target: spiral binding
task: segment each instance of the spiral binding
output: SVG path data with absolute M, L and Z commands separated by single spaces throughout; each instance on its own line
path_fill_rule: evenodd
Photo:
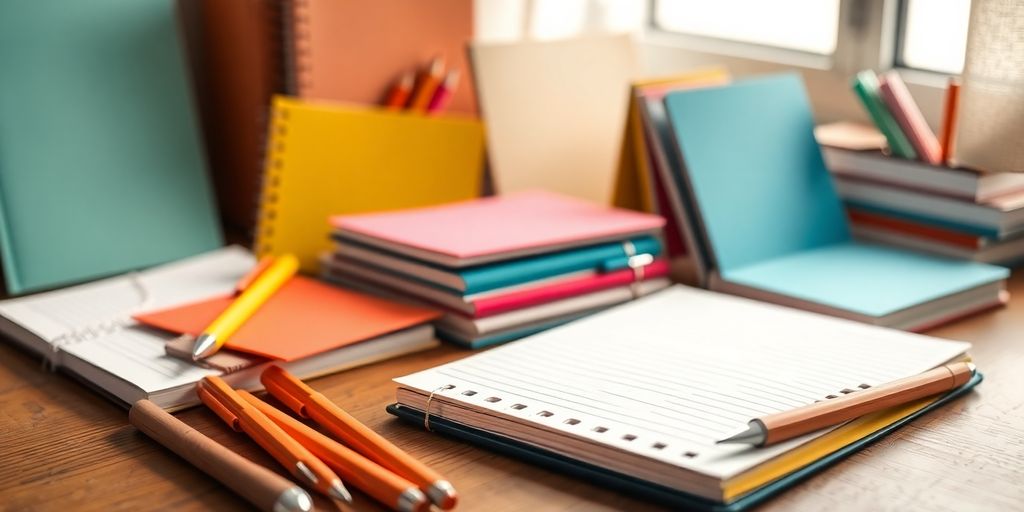
M 279 102 L 274 105 L 271 115 L 269 144 L 267 152 L 259 212 L 255 245 L 257 256 L 265 256 L 273 253 L 274 249 L 275 220 L 277 215 L 278 189 L 281 185 L 284 166 L 285 141 L 287 132 L 287 120 L 290 114 L 288 109 Z
M 425 405 L 424 422 L 423 421 L 424 427 L 427 431 L 432 431 L 430 425 L 430 406 L 435 394 L 441 391 L 452 389 L 456 386 L 449 384 L 438 387 L 432 391 L 428 397 Z
M 623 441 L 633 444 L 645 443 L 650 450 L 661 452 L 671 451 L 669 444 L 660 440 L 653 440 L 641 439 L 639 435 L 628 432 L 614 432 L 608 427 L 598 424 L 592 424 L 571 416 L 566 416 L 561 422 L 566 430 L 575 430 L 586 429 L 595 434 L 617 436 Z M 427 398 L 424 410 L 424 428 L 430 432 L 431 405 L 436 394 L 457 388 L 455 384 L 445 384 L 434 389 Z M 471 389 L 460 391 L 464 401 L 472 401 L 477 400 L 492 404 L 503 402 L 503 397 L 482 395 L 482 397 L 478 397 L 478 392 Z M 550 421 L 552 417 L 557 421 L 559 414 L 548 410 L 540 410 L 532 414 Z M 687 449 L 677 453 L 681 459 L 692 459 L 700 456 L 698 452 Z M 529 408 L 528 404 L 514 403 L 508 407 L 516 411 L 522 411 Z
M 131 317 L 134 312 L 147 308 L 151 298 L 138 273 L 134 272 L 126 275 L 131 284 L 138 294 L 140 299 L 138 304 L 127 312 L 89 325 L 77 327 L 60 334 L 50 340 L 51 351 L 43 359 L 43 366 L 51 371 L 55 371 L 60 364 L 60 352 L 67 346 L 96 339 L 101 336 L 115 333 L 126 327 L 137 324 Z
M 287 49 L 286 57 L 290 70 L 286 77 L 288 90 L 297 96 L 304 97 L 308 95 L 312 86 L 311 66 L 312 60 L 310 56 L 311 49 L 309 21 L 310 7 L 308 0 L 291 0 L 288 7 L 285 11 L 288 18 L 284 24 L 286 28 L 284 36 L 292 43 L 284 45 Z

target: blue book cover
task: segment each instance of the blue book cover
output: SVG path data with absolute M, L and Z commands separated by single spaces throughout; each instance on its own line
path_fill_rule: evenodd
M 813 135 L 814 119 L 799 75 L 789 74 L 746 80 L 722 87 L 671 92 L 664 99 L 684 164 L 690 193 L 709 255 L 722 280 L 871 317 L 883 317 L 914 306 L 997 282 L 1009 276 L 1006 268 L 859 243 L 852 238 L 840 200 Z

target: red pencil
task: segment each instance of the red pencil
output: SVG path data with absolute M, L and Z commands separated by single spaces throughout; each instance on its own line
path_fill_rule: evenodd
M 389 92 L 384 105 L 388 110 L 399 110 L 403 108 L 412 92 L 415 76 L 414 72 L 406 72 L 401 77 L 393 86 Z
M 447 107 L 451 100 L 455 90 L 458 85 L 460 76 L 458 70 L 453 70 L 449 72 L 444 80 L 435 92 L 427 108 L 427 114 L 435 114 L 443 112 Z

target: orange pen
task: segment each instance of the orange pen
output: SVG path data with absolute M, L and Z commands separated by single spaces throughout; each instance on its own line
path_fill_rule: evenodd
M 431 62 L 430 66 L 425 72 L 420 75 L 411 99 L 408 106 L 408 111 L 422 113 L 426 111 L 441 81 L 444 70 L 444 61 L 441 57 L 437 57 Z
M 369 459 L 417 485 L 435 505 L 446 510 L 453 508 L 457 501 L 457 493 L 449 481 L 378 434 L 355 419 L 324 396 L 278 366 L 271 366 L 261 374 L 261 380 L 268 392 L 302 417 L 311 418 L 348 445 Z
M 960 88 L 960 84 L 957 78 L 951 77 L 948 83 L 945 97 L 943 115 L 940 136 L 940 145 L 942 152 L 942 162 L 947 165 L 951 165 L 951 161 L 953 157 L 953 147 L 957 121 L 958 117 L 958 103 Z
M 350 484 L 355 486 L 379 501 L 389 505 L 395 510 L 402 512 L 426 512 L 430 506 L 428 499 L 416 485 L 373 462 L 345 446 L 313 429 L 245 391 L 239 391 L 240 395 L 264 414 L 293 438 L 333 469 Z
M 403 74 L 397 83 L 396 82 L 389 92 L 384 105 L 389 110 L 399 110 L 403 108 L 407 102 L 412 90 L 415 80 L 415 73 L 408 72 Z
M 298 479 L 309 483 L 316 489 L 330 497 L 351 503 L 351 496 L 336 474 L 321 461 L 300 444 L 289 436 L 265 415 L 245 400 L 223 380 L 215 376 L 207 376 L 197 384 L 197 393 L 202 402 L 212 410 L 234 430 L 246 433 L 276 460 L 283 465 Z

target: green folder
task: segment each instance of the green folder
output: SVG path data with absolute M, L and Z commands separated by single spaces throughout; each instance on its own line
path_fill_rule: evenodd
M 0 252 L 9 292 L 16 293 L 57 286 L 149 266 L 210 250 L 223 244 L 203 157 L 173 0 L 6 0 L 0 3 Z
M 909 140 L 887 108 L 880 96 L 878 79 L 873 71 L 865 70 L 857 74 L 852 82 L 852 87 L 874 123 L 886 138 L 892 153 L 897 156 L 908 159 L 915 159 L 917 155 Z

